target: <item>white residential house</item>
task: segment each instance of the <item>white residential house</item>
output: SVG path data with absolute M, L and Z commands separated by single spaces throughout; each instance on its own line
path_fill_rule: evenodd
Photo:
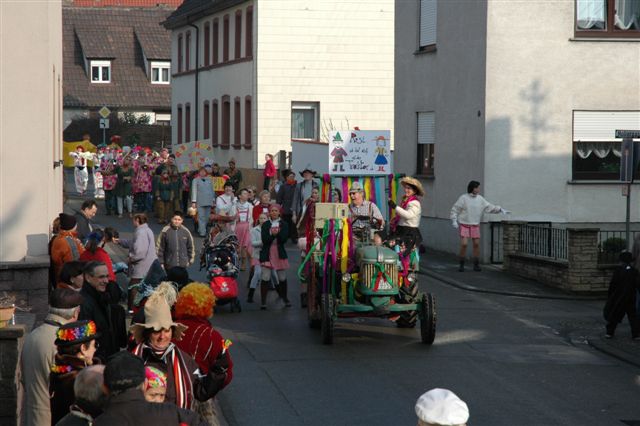
M 337 2 L 333 0 L 228 0 L 216 1 L 186 0 L 163 24 L 172 31 L 172 137 L 173 145 L 196 140 L 212 141 L 216 161 L 224 165 L 232 157 L 236 159 L 239 167 L 250 168 L 263 167 L 265 153 L 275 153 L 281 150 L 290 151 L 292 139 L 326 143 L 330 130 L 357 126 L 361 129 L 393 129 L 393 44 L 394 0 L 365 0 L 354 2 Z
M 458 238 L 449 223 L 450 208 L 472 179 L 480 181 L 485 198 L 512 211 L 511 219 L 559 224 L 563 226 L 593 226 L 611 229 L 624 229 L 625 203 L 618 177 L 621 140 L 614 137 L 614 129 L 640 129 L 640 0 L 507 1 L 499 0 L 458 1 L 436 0 L 408 0 L 395 2 L 395 104 L 396 171 L 420 176 L 428 193 L 423 201 L 422 231 L 428 246 L 453 252 L 457 250 Z M 631 220 L 637 223 L 640 213 L 640 192 L 635 184 L 632 190 Z M 489 259 L 489 225 L 482 227 L 484 233 L 483 258 Z M 500 216 L 490 215 L 485 220 L 502 220 Z

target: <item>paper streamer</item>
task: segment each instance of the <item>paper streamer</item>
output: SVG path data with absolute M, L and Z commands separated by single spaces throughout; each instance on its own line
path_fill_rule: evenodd
M 346 273 L 347 272 L 349 256 L 349 251 L 350 247 L 349 246 L 350 242 L 349 235 L 349 226 L 348 219 L 344 218 L 342 222 L 342 233 L 341 256 L 341 273 Z
M 365 199 L 368 200 L 372 201 L 371 198 L 371 178 L 364 177 L 364 183 L 363 188 L 364 186 L 364 191 Z
M 348 195 L 349 185 L 348 178 L 344 177 L 342 177 L 342 194 L 343 202 L 348 202 L 349 194 Z

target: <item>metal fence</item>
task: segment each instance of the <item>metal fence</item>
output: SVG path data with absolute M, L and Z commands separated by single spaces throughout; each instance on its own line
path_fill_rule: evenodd
M 503 227 L 501 222 L 490 222 L 491 248 L 490 262 L 493 264 L 502 264 L 504 256 L 503 245 Z
M 568 233 L 566 229 L 554 228 L 549 224 L 529 224 L 520 226 L 519 245 L 519 252 L 534 256 L 544 257 L 559 260 L 568 260 Z
M 626 232 L 624 231 L 601 231 L 598 232 L 598 264 L 615 264 L 619 262 L 619 256 L 622 251 L 627 249 Z M 640 231 L 630 231 L 631 243 L 629 247 L 630 249 L 635 238 L 640 233 Z

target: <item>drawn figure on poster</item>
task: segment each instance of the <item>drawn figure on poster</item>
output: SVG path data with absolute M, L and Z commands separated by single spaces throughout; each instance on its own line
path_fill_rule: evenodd
M 344 148 L 340 144 L 344 143 L 338 131 L 334 137 L 333 141 L 336 146 L 331 152 L 330 154 L 333 158 L 333 167 L 332 171 L 337 172 L 339 168 L 344 173 L 344 158 L 348 155 Z
M 374 162 L 375 165 L 378 165 L 378 171 L 385 171 L 385 165 L 388 165 L 386 146 L 386 140 L 383 135 L 376 138 L 376 147 L 375 151 L 377 155 Z

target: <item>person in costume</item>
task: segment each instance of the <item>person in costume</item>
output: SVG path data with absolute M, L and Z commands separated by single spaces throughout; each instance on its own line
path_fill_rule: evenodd
M 228 161 L 229 168 L 225 169 L 223 173 L 229 177 L 228 183 L 229 181 L 233 186 L 234 191 L 238 190 L 243 179 L 242 174 L 240 170 L 236 168 L 236 162 L 233 158 Z
M 117 165 L 117 161 L 115 156 L 116 152 L 109 148 L 107 148 L 104 155 L 100 161 L 100 170 L 102 177 L 106 214 L 109 215 L 117 211 L 117 204 L 114 192 L 117 182 L 117 175 L 115 172 Z
M 409 269 L 416 270 L 419 262 L 418 253 L 416 249 L 422 242 L 422 236 L 419 228 L 421 216 L 421 205 L 419 197 L 424 196 L 424 191 L 420 181 L 412 177 L 405 177 L 401 180 L 401 184 L 404 190 L 404 195 L 399 206 L 389 197 L 388 203 L 390 208 L 395 211 L 396 215 L 390 222 L 390 230 L 394 239 L 403 241 L 406 249 L 401 253 L 400 258 L 403 265 L 403 273 L 407 273 Z
M 234 184 L 228 180 L 224 185 L 224 193 L 220 195 L 216 198 L 216 209 L 215 220 L 220 223 L 222 230 L 233 233 L 235 232 L 235 226 L 237 210 L 237 200 L 234 194 Z
M 135 195 L 135 202 L 140 212 L 153 212 L 153 178 L 156 166 L 155 159 L 150 148 L 139 149 L 139 155 L 135 167 L 135 173 L 133 183 L 133 192 Z
M 269 211 L 270 217 L 268 221 L 262 224 L 261 231 L 261 235 L 263 246 L 260 253 L 261 271 L 261 310 L 267 310 L 266 301 L 267 295 L 270 285 L 272 271 L 276 271 L 279 282 L 277 288 L 280 298 L 284 301 L 285 307 L 292 307 L 287 295 L 287 285 L 286 272 L 289 267 L 287 252 L 286 253 L 285 244 L 289 236 L 289 227 L 288 223 L 281 219 L 282 207 L 277 204 L 272 204 Z
M 167 389 L 167 373 L 155 367 L 150 366 L 146 366 L 145 371 L 146 383 L 143 391 L 145 399 L 149 402 L 162 403 L 165 401 Z
M 258 224 L 258 219 L 261 214 L 266 214 L 268 218 L 269 208 L 271 201 L 271 193 L 267 190 L 262 190 L 259 195 L 259 201 L 254 207 L 252 211 L 253 221 L 254 226 Z
M 352 220 L 353 229 L 355 234 L 360 234 L 368 227 L 375 229 L 380 229 L 384 227 L 384 219 L 379 209 L 375 203 L 364 199 L 364 189 L 361 183 L 357 181 L 350 186 L 349 193 L 351 201 L 349 205 L 349 215 Z
M 253 205 L 248 200 L 249 194 L 248 189 L 244 188 L 239 191 L 238 198 L 236 205 L 236 214 L 235 231 L 240 251 L 240 258 L 241 270 L 245 270 L 245 265 L 249 263 L 252 250 L 250 231 L 252 223 L 253 213 Z
M 88 178 L 89 178 L 87 162 L 93 159 L 93 154 L 89 152 L 85 152 L 84 146 L 78 145 L 75 151 L 68 154 L 74 158 L 74 180 L 77 192 L 82 196 L 86 191 L 88 183 Z
M 299 173 L 304 179 L 296 185 L 292 206 L 293 217 L 292 218 L 294 224 L 296 224 L 301 217 L 306 200 L 310 198 L 314 189 L 319 189 L 318 183 L 314 179 L 316 172 L 308 167 Z

